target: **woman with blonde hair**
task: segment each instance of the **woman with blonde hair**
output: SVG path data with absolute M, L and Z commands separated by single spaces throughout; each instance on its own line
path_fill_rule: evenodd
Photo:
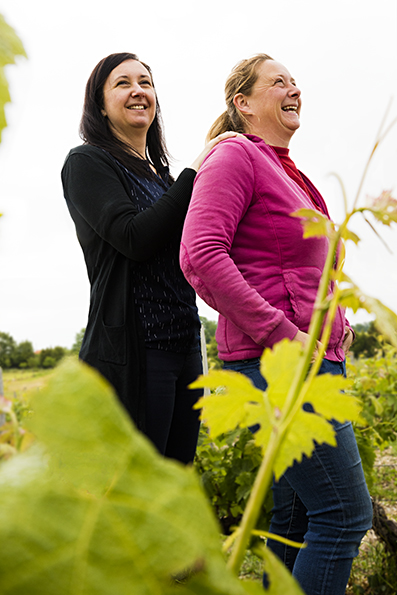
M 226 140 L 211 151 L 197 176 L 183 232 L 180 259 L 182 269 L 188 281 L 208 304 L 220 313 L 216 336 L 220 358 L 226 368 L 246 374 L 259 389 L 266 390 L 267 383 L 260 373 L 259 360 L 263 350 L 286 338 L 305 344 L 317 291 L 328 249 L 328 238 L 303 238 L 301 223 L 289 214 L 304 207 L 318 210 L 329 216 L 325 201 L 312 183 L 295 165 L 289 155 L 289 141 L 300 126 L 301 94 L 294 79 L 285 67 L 264 53 L 238 63 L 227 80 L 225 90 L 227 108 L 210 129 L 210 138 L 226 129 L 243 132 L 244 136 Z M 300 464 L 295 463 L 273 487 L 274 507 L 270 532 L 306 544 L 306 548 L 300 550 L 270 539 L 269 546 L 291 570 L 307 595 L 344 595 L 352 563 L 363 535 L 371 526 L 372 508 L 351 423 L 335 424 L 338 446 L 318 445 L 311 458 L 304 457 Z M 343 310 L 339 307 L 320 373 L 345 374 L 345 357 L 354 336 Z

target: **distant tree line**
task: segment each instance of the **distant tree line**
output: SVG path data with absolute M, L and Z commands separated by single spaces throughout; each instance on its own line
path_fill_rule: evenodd
M 384 339 L 376 329 L 374 321 L 373 321 L 355 325 L 353 327 L 355 334 L 355 339 L 349 351 L 357 358 L 359 357 L 370 358 L 374 357 L 377 352 L 383 349 Z
M 11 335 L 4 332 L 0 332 L 0 367 L 4 369 L 17 368 L 21 369 L 28 368 L 53 368 L 64 356 L 79 352 L 84 332 L 84 329 L 76 334 L 75 342 L 71 349 L 59 346 L 45 348 L 40 351 L 34 352 L 32 343 L 26 340 L 18 344 Z
M 85 330 L 84 328 L 76 334 L 74 343 L 71 349 L 59 346 L 47 348 L 35 353 L 31 341 L 16 342 L 10 334 L 0 331 L 0 367 L 4 369 L 15 368 L 53 368 L 66 355 L 79 353 Z M 355 332 L 356 338 L 350 350 L 354 357 L 372 358 L 382 347 L 382 338 L 375 327 L 374 322 L 368 322 L 363 324 L 358 324 L 353 327 Z M 218 357 L 215 335 L 217 323 L 204 317 L 200 317 L 204 329 L 206 342 L 209 367 L 221 369 L 222 365 Z

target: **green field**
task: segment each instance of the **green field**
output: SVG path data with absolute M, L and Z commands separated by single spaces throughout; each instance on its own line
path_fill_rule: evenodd
M 49 370 L 20 370 L 13 369 L 9 370 L 3 370 L 3 374 L 4 396 L 7 398 L 24 398 L 31 390 L 38 390 L 45 384 L 47 380 L 54 371 L 53 369 Z

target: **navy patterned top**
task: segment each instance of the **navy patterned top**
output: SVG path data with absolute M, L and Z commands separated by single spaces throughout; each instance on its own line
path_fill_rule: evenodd
M 146 348 L 158 349 L 182 353 L 188 353 L 200 350 L 200 322 L 196 305 L 195 292 L 186 280 L 179 266 L 179 251 L 182 228 L 180 233 L 159 252 L 151 258 L 142 262 L 135 262 L 132 270 L 133 286 L 133 294 L 144 332 Z M 154 179 L 142 178 L 131 172 L 118 162 L 118 164 L 125 172 L 129 181 L 132 199 L 140 212 L 153 205 L 164 193 L 169 188 L 168 177 L 168 167 L 161 173 L 162 177 L 156 175 Z

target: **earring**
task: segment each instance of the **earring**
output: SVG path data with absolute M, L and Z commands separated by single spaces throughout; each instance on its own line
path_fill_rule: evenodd
M 101 109 L 101 113 L 105 118 L 107 116 L 106 111 L 103 109 Z

